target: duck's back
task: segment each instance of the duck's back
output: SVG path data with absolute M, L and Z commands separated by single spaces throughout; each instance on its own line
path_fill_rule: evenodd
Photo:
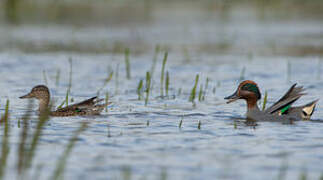
M 50 115 L 53 116 L 82 116 L 99 115 L 105 107 L 108 104 L 96 104 L 102 101 L 102 99 L 97 99 L 97 97 L 92 97 L 92 98 L 85 100 L 79 103 L 73 104 L 69 106 L 63 107 L 65 108 L 60 108 L 55 111 L 52 111 Z
M 301 120 L 299 117 L 291 115 L 284 115 L 270 114 L 263 111 L 258 110 L 260 111 L 254 110 L 256 111 L 248 111 L 247 114 L 247 119 L 250 119 L 255 121 L 266 122 L 280 122 L 285 124 L 291 124 L 295 121 L 297 121 Z

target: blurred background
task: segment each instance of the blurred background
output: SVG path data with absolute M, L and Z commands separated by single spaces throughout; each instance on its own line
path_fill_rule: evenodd
M 323 55 L 323 2 L 319 0 L 204 0 L 197 1 L 175 0 L 82 0 L 2 0 L 0 6 L 0 51 L 16 50 L 26 52 L 51 52 L 58 51 L 96 53 L 123 53 L 125 47 L 129 47 L 135 53 L 143 53 L 153 50 L 157 44 L 169 50 L 183 54 L 184 58 L 196 53 L 257 55 Z

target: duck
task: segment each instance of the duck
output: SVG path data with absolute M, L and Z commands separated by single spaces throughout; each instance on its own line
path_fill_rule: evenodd
M 106 106 L 110 104 L 111 103 L 99 103 L 104 100 L 103 99 L 99 99 L 97 96 L 90 98 L 78 103 L 73 104 L 62 108 L 59 108 L 54 111 L 49 111 L 49 115 L 52 116 L 64 117 L 65 116 L 84 116 L 99 115 Z M 48 87 L 44 85 L 38 85 L 34 87 L 33 87 L 31 91 L 25 95 L 24 95 L 18 98 L 23 99 L 28 99 L 33 98 L 37 99 L 39 103 L 39 107 L 38 110 L 40 114 L 48 111 L 50 102 L 50 92 Z
M 292 104 L 305 94 L 303 86 L 297 86 L 297 83 L 293 84 L 285 94 L 281 98 L 268 108 L 264 110 L 260 110 L 258 106 L 257 101 L 261 99 L 261 93 L 258 86 L 254 81 L 250 80 L 245 80 L 240 83 L 236 91 L 231 95 L 224 98 L 224 99 L 228 100 L 227 103 L 228 104 L 240 99 L 244 99 L 247 104 L 247 111 L 246 115 L 248 120 L 257 121 L 277 121 L 291 123 L 295 121 L 304 120 L 309 120 L 314 112 L 317 103 L 319 99 L 317 99 L 304 105 L 300 106 L 293 107 Z

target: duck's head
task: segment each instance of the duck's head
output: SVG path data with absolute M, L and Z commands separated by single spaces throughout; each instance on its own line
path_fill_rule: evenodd
M 39 100 L 44 99 L 48 99 L 49 97 L 49 89 L 44 85 L 38 85 L 32 88 L 31 92 L 29 92 L 29 93 L 25 95 L 20 97 L 21 99 L 28 98 L 35 98 Z
M 238 87 L 236 91 L 231 95 L 224 98 L 228 100 L 227 103 L 230 103 L 235 101 L 239 99 L 244 99 L 248 101 L 253 101 L 257 102 L 260 98 L 261 100 L 261 94 L 257 84 L 253 81 L 249 80 L 244 80 L 246 81 L 241 82 Z

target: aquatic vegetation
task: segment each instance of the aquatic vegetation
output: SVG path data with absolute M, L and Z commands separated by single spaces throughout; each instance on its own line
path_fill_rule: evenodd
M 167 180 L 168 177 L 167 170 L 166 168 L 163 168 L 161 169 L 160 180 Z
M 215 95 L 216 91 L 216 87 L 214 86 L 212 90 L 213 95 Z
M 131 79 L 131 74 L 130 70 L 131 66 L 130 68 L 130 62 L 129 58 L 130 50 L 131 49 L 127 48 L 125 50 L 125 60 L 126 72 L 126 76 L 128 80 Z
M 126 166 L 122 167 L 121 171 L 122 175 L 122 179 L 125 180 L 131 180 L 132 178 L 132 170 L 130 166 Z
M 77 141 L 80 134 L 84 131 L 85 131 L 88 126 L 88 123 L 86 122 L 82 122 L 80 127 L 74 132 L 72 137 L 69 141 L 69 142 L 65 148 L 65 149 L 62 155 L 57 161 L 55 170 L 53 172 L 51 179 L 54 180 L 63 179 L 63 176 L 66 165 L 67 159 L 70 155 Z
M 188 48 L 185 46 L 182 48 L 183 53 L 184 61 L 188 63 L 192 60 L 191 59 L 190 57 Z
M 245 73 L 246 69 L 244 66 L 241 71 L 239 80 L 241 81 L 245 79 Z
M 184 117 L 182 115 L 182 117 L 179 123 L 179 126 L 178 126 L 180 130 L 182 127 Z
M 165 72 L 165 68 L 168 56 L 168 52 L 165 52 L 162 64 L 161 72 L 160 87 L 160 96 L 163 97 L 164 95 L 164 78 L 165 78 L 164 76 Z
M 207 76 L 206 80 L 203 94 L 202 99 L 202 101 L 204 101 L 207 94 L 209 83 L 210 80 Z
M 104 82 L 103 86 L 99 89 L 98 88 L 97 95 L 99 96 L 100 93 L 103 89 L 104 88 L 106 87 L 108 83 L 112 80 L 114 72 L 112 71 L 110 71 L 107 78 L 104 80 Z
M 269 92 L 265 91 L 265 92 L 263 103 L 262 110 L 263 112 L 266 108 L 267 99 L 268 93 Z
M 49 106 L 49 108 L 45 111 L 41 112 L 39 116 L 35 132 L 34 133 L 30 143 L 27 143 L 31 145 L 30 146 L 24 155 L 26 159 L 24 162 L 24 167 L 25 169 L 29 169 L 31 166 L 35 155 L 36 149 L 39 143 L 39 140 L 42 135 L 42 132 L 44 127 L 46 123 L 49 119 L 50 108 L 52 106 Z M 24 148 L 25 150 L 28 148 Z
M 69 58 L 68 60 L 70 69 L 69 74 L 69 78 L 68 87 L 66 92 L 65 99 L 58 107 L 58 108 L 62 108 L 64 104 L 67 106 L 68 106 L 69 99 L 69 95 L 72 87 L 72 72 L 73 74 L 72 67 L 73 69 L 72 62 L 72 58 Z
M 69 78 L 68 89 L 68 93 L 70 93 L 72 86 L 72 79 L 73 69 L 72 58 L 69 58 L 68 60 L 70 69 L 69 74 Z
M 116 69 L 115 73 L 116 71 L 115 76 L 115 94 L 118 94 L 119 88 L 119 62 L 116 67 Z
M 201 121 L 199 119 L 198 123 L 198 127 L 197 127 L 199 131 L 201 128 Z
M 0 158 L 1 163 L 0 170 L 0 179 L 3 179 L 5 171 L 5 169 L 7 165 L 7 161 L 10 149 L 9 144 L 9 133 L 10 129 L 9 118 L 9 100 L 6 101 L 5 114 L 1 117 L 0 122 L 1 125 L 5 124 L 4 125 L 4 130 L 2 138 L 1 155 L 1 160 Z
M 137 90 L 138 100 L 141 100 L 142 94 L 143 84 L 143 80 L 141 79 L 138 84 Z
M 47 71 L 43 70 L 43 77 L 45 85 L 48 85 L 47 77 L 46 72 Z
M 182 88 L 179 88 L 177 94 L 177 96 L 180 96 L 182 93 Z
M 31 115 L 31 111 L 26 111 L 22 118 L 23 122 L 22 130 L 21 131 L 19 143 L 18 149 L 17 153 L 18 151 L 17 158 L 18 156 L 17 163 L 17 171 L 20 176 L 22 175 L 25 169 L 24 167 L 25 163 L 26 146 L 26 143 L 30 143 L 25 141 L 27 141 L 27 140 L 29 124 L 30 117 Z M 28 103 L 27 109 L 31 110 L 33 106 L 31 100 L 29 100 Z
M 200 84 L 200 88 L 198 98 L 199 102 L 206 100 L 205 99 L 205 98 L 209 84 L 210 79 L 207 77 L 205 81 L 205 85 L 203 90 L 203 84 Z
M 15 24 L 19 22 L 18 13 L 18 7 L 20 0 L 5 0 L 4 3 L 5 9 L 4 7 L 5 13 L 5 15 L 7 22 L 12 23 L 10 24 Z
M 110 137 L 108 138 L 112 137 L 111 134 L 110 129 L 110 125 L 111 124 L 107 123 L 107 137 Z
M 105 104 L 108 104 L 109 102 L 109 92 L 106 92 L 105 103 Z M 108 112 L 108 106 L 106 105 L 105 108 L 105 112 Z
M 18 143 L 17 156 L 16 168 L 18 177 L 23 179 L 33 179 L 39 177 L 43 166 L 43 164 L 38 164 L 37 166 L 33 166 L 33 161 L 35 158 L 38 147 L 40 143 L 40 139 L 45 126 L 49 120 L 49 108 L 48 110 L 39 114 L 38 120 L 35 129 L 32 134 L 29 123 L 31 115 L 29 110 L 22 116 L 23 125 L 20 131 L 20 135 Z M 4 135 L 2 136 L 1 149 L 1 158 L 0 175 L 0 179 L 3 179 L 6 167 L 8 163 L 7 159 L 10 151 L 10 146 L 11 142 L 9 140 L 10 125 L 9 124 L 9 100 L 7 100 L 5 112 L 1 119 L 0 123 L 4 125 Z M 70 154 L 81 132 L 83 132 L 87 127 L 88 122 L 83 122 L 78 130 L 76 130 L 66 146 L 64 151 L 61 157 L 58 161 L 55 169 L 52 174 L 52 179 L 62 179 L 65 167 L 66 167 L 67 161 L 66 161 Z M 28 109 L 32 110 L 32 101 L 29 100 L 28 105 Z M 36 168 L 34 175 L 31 178 L 30 173 L 32 171 L 32 167 Z
M 65 102 L 66 106 L 68 106 L 69 92 L 71 91 L 67 91 L 66 93 Z
M 169 72 L 167 70 L 166 75 L 165 87 L 166 97 L 168 97 L 169 87 L 169 83 L 170 79 L 169 76 Z
M 279 169 L 279 171 L 278 178 L 276 179 L 281 180 L 282 180 L 286 179 L 286 175 L 288 170 L 288 165 L 287 161 L 283 161 Z
M 146 74 L 146 91 L 145 89 L 146 95 L 145 102 L 145 106 L 147 106 L 149 98 L 150 91 L 151 85 L 151 76 L 149 71 L 147 71 Z
M 200 88 L 198 98 L 199 101 L 203 101 L 203 86 L 204 85 L 200 84 Z
M 32 135 L 28 131 L 29 125 L 30 113 L 28 110 L 25 114 L 22 119 L 23 121 L 23 127 L 21 131 L 18 149 L 17 154 L 18 159 L 17 160 L 17 171 L 19 176 L 21 177 L 25 177 L 25 172 L 29 170 L 32 166 L 34 157 L 38 146 L 40 137 L 42 136 L 42 132 L 44 127 L 46 123 L 49 119 L 49 109 L 46 109 L 48 110 L 41 113 L 40 113 L 34 134 L 30 137 L 32 138 L 26 138 L 30 135 Z M 28 107 L 28 108 L 32 108 L 31 100 L 30 102 L 29 100 Z
M 189 102 L 192 102 L 194 105 L 194 101 L 196 96 L 196 90 L 199 79 L 199 74 L 197 74 L 195 78 L 194 86 L 193 87 L 191 91 L 190 97 L 189 98 Z
M 300 174 L 298 179 L 301 180 L 307 180 L 307 174 L 306 170 L 302 170 L 304 171 L 300 173 L 302 174 Z

